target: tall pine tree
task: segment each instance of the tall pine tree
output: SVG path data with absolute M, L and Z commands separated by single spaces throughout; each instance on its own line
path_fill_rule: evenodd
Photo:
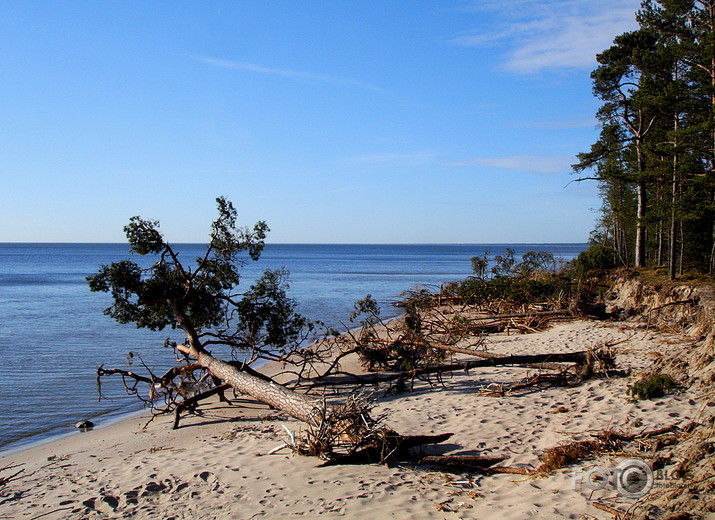
M 594 169 L 603 199 L 600 235 L 626 265 L 645 266 L 647 261 L 657 265 L 668 264 L 670 277 L 674 278 L 685 262 L 694 267 L 713 269 L 715 260 L 715 56 L 715 0 L 645 0 L 637 14 L 639 29 L 616 37 L 613 46 L 598 55 L 599 66 L 592 73 L 594 93 L 603 103 L 597 114 L 602 126 L 600 137 L 588 153 L 579 154 L 575 172 Z

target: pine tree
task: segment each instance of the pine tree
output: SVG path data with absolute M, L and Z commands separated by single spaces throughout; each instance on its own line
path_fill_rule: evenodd
M 603 201 L 599 235 L 611 245 L 622 259 L 632 258 L 633 266 L 644 267 L 647 259 L 658 265 L 668 264 L 671 279 L 686 262 L 692 265 L 715 267 L 715 23 L 715 0 L 645 0 L 637 14 L 640 29 L 617 36 L 612 46 L 597 56 L 599 65 L 592 74 L 594 93 L 603 103 L 597 114 L 602 126 L 600 137 L 588 153 L 579 154 L 574 170 L 580 173 L 592 167 L 599 182 Z

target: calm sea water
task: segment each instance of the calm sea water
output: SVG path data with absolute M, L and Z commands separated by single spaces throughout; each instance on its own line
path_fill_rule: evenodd
M 128 352 L 140 352 L 145 363 L 158 373 L 167 368 L 172 354 L 161 347 L 165 338 L 182 339 L 170 330 L 157 333 L 117 324 L 101 312 L 111 303 L 108 294 L 90 292 L 84 279 L 101 265 L 131 257 L 139 263 L 149 260 L 129 254 L 125 244 L 0 244 L 0 353 L 4 369 L 0 384 L 0 450 L 5 450 L 54 436 L 73 432 L 75 421 L 90 418 L 99 426 L 118 416 L 141 408 L 135 398 L 126 396 L 118 381 L 104 380 L 103 393 L 109 398 L 98 401 L 95 375 L 97 366 L 129 368 Z M 515 249 L 517 257 L 530 250 L 548 251 L 568 261 L 586 248 L 585 244 L 558 244 L 396 245 L 288 245 L 269 244 L 260 261 L 245 265 L 243 280 L 246 287 L 266 269 L 286 268 L 290 272 L 291 296 L 297 300 L 304 315 L 340 329 L 347 322 L 354 302 L 370 294 L 381 303 L 384 318 L 394 316 L 400 311 L 389 304 L 399 299 L 401 293 L 418 285 L 435 285 L 470 275 L 470 258 L 487 250 L 494 254 L 502 254 L 507 246 Z M 202 245 L 177 245 L 183 258 L 189 260 L 201 255 Z M 131 368 L 139 371 L 135 357 Z

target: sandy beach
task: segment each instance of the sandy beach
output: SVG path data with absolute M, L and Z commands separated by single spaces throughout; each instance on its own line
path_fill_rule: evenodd
M 502 474 L 493 476 L 446 473 L 426 466 L 372 464 L 320 467 L 318 459 L 294 455 L 285 450 L 266 455 L 288 438 L 284 428 L 299 431 L 301 424 L 249 400 L 239 399 L 233 407 L 212 403 L 201 407 L 199 415 L 185 417 L 179 430 L 170 430 L 171 416 L 158 417 L 145 428 L 147 414 L 1 457 L 0 467 L 19 465 L 24 472 L 5 487 L 0 496 L 0 519 L 123 518 L 201 519 L 221 518 L 414 518 L 435 519 L 614 518 L 611 514 L 593 506 L 594 500 L 624 509 L 637 499 L 620 496 L 613 487 L 592 491 L 579 480 L 593 466 L 614 467 L 619 457 L 603 457 L 541 477 Z M 429 453 L 509 456 L 504 465 L 533 468 L 539 465 L 538 453 L 565 441 L 588 439 L 593 432 L 609 428 L 633 432 L 688 422 L 703 413 L 696 396 L 686 391 L 654 400 L 631 402 L 625 392 L 639 372 L 667 349 L 683 348 L 683 337 L 646 330 L 624 323 L 573 321 L 556 324 L 542 333 L 519 335 L 492 334 L 487 341 L 487 351 L 499 354 L 562 352 L 577 351 L 608 342 L 616 344 L 618 369 L 632 369 L 630 377 L 590 380 L 575 388 L 552 388 L 502 396 L 478 395 L 487 385 L 514 382 L 531 372 L 523 368 L 499 367 L 456 373 L 444 379 L 444 387 L 417 383 L 414 392 L 380 398 L 376 411 L 389 413 L 388 425 L 401 433 L 421 434 L 455 433 L 445 444 L 425 448 Z

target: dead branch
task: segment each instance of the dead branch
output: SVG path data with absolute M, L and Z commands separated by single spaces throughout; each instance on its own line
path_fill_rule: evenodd
M 517 382 L 510 385 L 500 384 L 491 384 L 478 393 L 479 395 L 488 396 L 496 396 L 501 397 L 522 390 L 538 387 L 573 386 L 579 383 L 582 379 L 575 377 L 573 367 L 569 367 L 565 368 L 557 364 L 559 372 L 555 374 L 547 373 L 538 373 L 527 377 Z
M 227 384 L 222 384 L 211 389 L 193 396 L 183 401 L 176 406 L 175 413 L 175 417 L 172 429 L 178 429 L 181 415 L 185 410 L 193 411 L 198 403 L 199 402 L 212 396 L 218 394 L 222 394 L 231 387 Z M 226 398 L 224 402 L 231 403 Z
M 463 348 L 457 347 L 450 345 L 430 344 L 429 347 L 456 353 L 463 354 L 488 359 L 493 359 L 502 357 L 500 354 Z M 564 367 L 556 363 L 536 363 L 532 364 L 523 364 L 519 365 L 528 368 L 551 370 L 560 370 Z
M 594 501 L 590 503 L 596 508 L 609 513 L 614 516 L 614 519 L 617 520 L 621 519 L 625 512 L 600 502 Z
M 591 434 L 595 439 L 590 439 L 565 443 L 544 450 L 539 457 L 541 463 L 537 468 L 526 473 L 535 476 L 542 476 L 550 474 L 559 469 L 586 460 L 590 460 L 607 453 L 616 453 L 623 450 L 625 443 L 650 439 L 679 430 L 678 425 L 674 424 L 662 428 L 633 434 L 612 430 L 605 430 Z M 499 472 L 509 467 L 501 467 Z M 520 471 L 524 468 L 513 468 Z M 490 468 L 491 471 L 498 468 Z
M 573 363 L 579 365 L 593 364 L 595 360 L 599 359 L 600 354 L 589 351 L 579 351 L 570 353 L 530 354 L 494 357 L 486 359 L 470 360 L 448 364 L 421 368 L 413 370 L 391 373 L 359 375 L 349 374 L 341 378 L 331 376 L 309 380 L 304 383 L 314 386 L 333 386 L 349 384 L 375 385 L 400 379 L 407 379 L 427 375 L 489 367 L 512 365 L 517 366 L 531 365 L 545 363 Z
M 25 471 L 25 469 L 23 468 L 7 476 L 2 476 L 1 474 L 5 472 L 13 470 L 22 466 L 23 465 L 18 464 L 16 465 L 8 465 L 0 468 L 0 491 L 7 486 L 11 481 L 18 480 Z
M 448 467 L 450 470 L 463 471 L 479 471 L 504 461 L 509 457 L 503 456 L 490 456 L 468 455 L 445 455 L 441 456 L 426 456 L 419 460 L 423 464 Z
M 680 305 L 692 304 L 696 301 L 692 298 L 691 298 L 683 300 L 670 302 L 669 302 L 654 308 L 648 310 L 649 314 L 655 311 L 671 306 Z
M 541 463 L 538 468 L 534 471 L 535 474 L 544 475 L 551 473 L 556 470 L 583 460 L 588 460 L 605 451 L 607 451 L 606 444 L 599 440 L 586 440 L 582 441 L 576 441 L 550 448 L 544 451 L 540 457 Z M 609 448 L 613 448 L 617 444 L 609 445 Z
M 532 475 L 533 471 L 527 468 L 518 466 L 511 467 L 509 466 L 495 466 L 493 467 L 487 468 L 483 471 L 488 474 L 512 474 L 523 475 L 527 476 Z

